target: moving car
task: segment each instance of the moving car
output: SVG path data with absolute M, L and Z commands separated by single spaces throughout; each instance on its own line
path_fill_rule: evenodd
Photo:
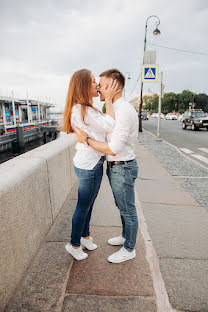
M 168 113 L 166 116 L 166 120 L 177 120 L 177 116 L 173 113 Z
M 190 110 L 185 111 L 184 116 L 182 123 L 182 128 L 185 129 L 188 127 L 186 126 L 190 126 L 192 130 L 196 130 L 200 128 L 206 128 L 208 131 L 208 116 L 201 110 L 192 109 Z

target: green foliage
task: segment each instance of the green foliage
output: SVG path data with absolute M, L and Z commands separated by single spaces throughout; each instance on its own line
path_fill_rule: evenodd
M 162 100 L 162 113 L 166 114 L 173 111 L 178 111 L 178 97 L 175 93 L 171 92 L 167 93 L 165 93 Z
M 178 94 L 178 107 L 182 110 L 184 111 L 189 108 L 189 103 L 193 103 L 195 98 L 195 93 L 192 92 L 188 90 L 184 90 L 184 91 L 181 92 L 183 93 Z
M 107 113 L 106 112 L 106 106 L 104 102 L 102 109 L 103 114 Z
M 208 112 L 208 96 L 206 94 L 202 93 L 203 94 L 199 94 L 195 96 L 195 100 L 194 101 L 196 104 L 195 108 L 201 108 L 203 111 Z
M 189 103 L 196 103 L 195 108 L 201 109 L 205 111 L 206 112 L 208 112 L 208 95 L 203 93 L 201 94 L 196 94 L 188 90 L 183 90 L 181 93 L 177 94 L 173 92 L 165 93 L 162 100 L 162 107 L 161 109 L 162 113 L 166 114 L 170 112 L 174 112 L 184 113 L 185 110 L 189 108 Z M 143 108 L 146 109 L 152 113 L 157 112 L 158 108 L 159 97 L 156 93 L 154 96 L 144 96 L 143 99 Z
M 149 111 L 153 112 L 157 112 L 158 109 L 159 97 L 157 94 L 152 95 L 154 96 L 144 96 L 143 99 L 143 108 L 148 110 Z

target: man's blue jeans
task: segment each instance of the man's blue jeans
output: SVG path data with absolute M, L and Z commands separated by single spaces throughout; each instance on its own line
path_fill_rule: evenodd
M 138 168 L 136 159 L 131 161 L 124 164 L 114 165 L 112 167 L 108 166 L 107 169 L 107 173 L 112 190 L 114 197 L 116 205 L 119 209 L 122 223 L 123 230 L 121 235 L 126 239 L 124 243 L 124 248 L 131 252 L 135 247 L 137 234 L 138 230 L 138 222 L 137 213 L 135 205 L 135 195 L 134 190 L 135 180 L 138 174 Z
M 101 157 L 101 158 L 95 167 L 91 170 L 87 170 L 81 169 L 74 167 L 75 172 L 79 180 L 78 195 L 78 199 L 75 211 L 73 215 L 72 222 L 71 244 L 76 247 L 80 247 L 80 241 L 81 237 L 87 237 L 90 235 L 90 231 L 89 231 L 91 216 L 93 205 L 99 191 L 102 179 L 103 173 L 103 164 L 106 157 Z

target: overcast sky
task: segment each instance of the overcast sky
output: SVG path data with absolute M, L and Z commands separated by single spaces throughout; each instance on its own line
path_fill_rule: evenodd
M 200 52 L 201 54 L 190 53 L 168 49 L 148 44 L 146 50 L 156 50 L 159 70 L 163 72 L 165 88 L 165 92 L 180 92 L 185 89 L 198 93 L 208 93 L 208 0 L 200 0 L 83 0 L 0 0 L 0 95 L 9 95 L 13 89 L 16 97 L 26 97 L 26 89 L 31 97 L 38 97 L 43 100 L 46 96 L 58 105 L 63 107 L 70 78 L 73 72 L 81 68 L 89 68 L 97 78 L 102 71 L 111 68 L 119 68 L 127 77 L 129 72 L 132 78 L 127 80 L 126 91 L 127 98 L 131 99 L 139 95 L 140 89 L 140 84 L 137 80 L 139 76 L 143 59 L 145 20 L 151 15 L 157 15 L 160 19 L 160 36 L 153 36 L 156 19 L 152 18 L 148 21 L 147 42 L 154 44 L 179 49 Z M 145 83 L 144 90 L 151 89 L 153 93 L 159 91 L 159 83 L 149 84 Z

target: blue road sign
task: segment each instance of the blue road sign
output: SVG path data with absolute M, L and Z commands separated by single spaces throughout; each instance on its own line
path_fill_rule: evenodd
M 143 65 L 142 70 L 142 81 L 145 82 L 156 82 L 158 79 L 158 66 L 154 65 Z

